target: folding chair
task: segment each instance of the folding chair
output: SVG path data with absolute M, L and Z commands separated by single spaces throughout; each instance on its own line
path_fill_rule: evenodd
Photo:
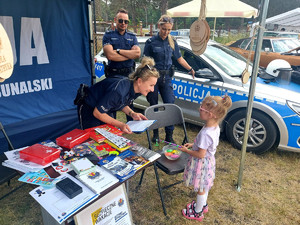
M 2 164 L 3 161 L 7 160 L 7 159 L 4 153 L 1 153 L 0 156 L 0 185 L 4 184 L 6 181 L 9 187 L 10 185 L 10 180 L 19 174 L 14 170 L 4 166 Z M 13 150 L 14 148 L 10 140 L 7 135 L 1 122 L 0 123 L 0 128 L 3 134 L 6 139 L 8 144 L 9 150 Z M 3 199 L 14 192 L 25 185 L 25 183 L 22 184 L 0 198 L 1 201 Z
M 181 108 L 174 104 L 158 104 L 160 105 L 155 105 L 148 107 L 145 111 L 145 116 L 149 119 L 153 120 L 157 120 L 147 131 L 147 136 L 149 145 L 149 149 L 153 150 L 152 149 L 152 145 L 149 130 L 151 130 L 160 128 L 172 125 L 181 125 L 184 132 L 184 137 L 182 143 L 183 144 L 189 141 L 188 140 L 183 114 Z M 179 159 L 173 161 L 169 160 L 165 157 L 161 150 L 161 156 L 154 164 L 154 168 L 159 192 L 162 204 L 162 207 L 165 215 L 167 215 L 162 191 L 175 185 L 183 182 L 183 180 L 172 184 L 167 186 L 162 187 L 160 183 L 159 176 L 157 169 L 157 167 L 167 174 L 169 175 L 173 175 L 184 172 L 185 165 L 189 156 L 187 153 L 182 152 L 182 153 Z M 139 184 L 140 186 L 143 178 L 144 171 L 142 171 L 141 178 Z

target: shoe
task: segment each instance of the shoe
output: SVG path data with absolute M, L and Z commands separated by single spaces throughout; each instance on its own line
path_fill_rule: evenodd
M 166 136 L 165 140 L 166 142 L 175 143 L 175 140 L 174 142 L 172 135 L 173 137 L 173 131 L 166 131 Z
M 208 204 L 204 205 L 206 206 L 203 206 L 202 212 L 205 213 L 209 212 L 208 211 Z
M 153 136 L 151 140 L 153 143 L 159 142 L 159 134 L 158 129 L 154 129 L 153 132 Z
M 183 216 L 188 219 L 194 219 L 192 220 L 202 221 L 204 217 L 203 214 L 202 210 L 200 213 L 196 213 L 195 210 L 191 209 L 193 208 L 185 208 L 187 209 L 183 209 L 182 212 Z M 189 202 L 188 206 L 191 207 L 192 204 L 190 203 Z

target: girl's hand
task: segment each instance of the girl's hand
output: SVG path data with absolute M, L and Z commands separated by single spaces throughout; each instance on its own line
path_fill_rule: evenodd
M 184 146 L 181 146 L 177 149 L 183 152 L 188 152 L 190 150 L 188 148 Z
M 185 145 L 184 143 L 184 147 L 188 148 L 192 148 L 193 147 L 193 143 L 186 143 Z

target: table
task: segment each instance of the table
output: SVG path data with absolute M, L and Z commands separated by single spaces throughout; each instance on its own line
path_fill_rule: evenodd
M 119 187 L 123 184 L 127 186 L 126 190 L 129 191 L 128 180 L 137 175 L 140 171 L 142 171 L 155 163 L 158 158 L 156 158 L 156 159 L 145 165 L 137 170 L 135 174 L 133 176 L 122 182 L 119 182 L 113 185 L 102 192 L 101 193 L 98 197 L 94 199 L 86 205 L 82 207 L 82 208 L 69 218 L 61 224 L 67 225 L 69 224 L 73 224 L 72 220 L 73 216 L 88 208 L 101 199 Z M 42 214 L 43 222 L 46 225 L 57 225 L 59 224 L 55 218 L 53 218 L 41 205 L 41 210 Z M 49 167 L 45 169 L 48 174 L 53 178 L 58 177 L 60 174 L 55 171 L 52 167 Z M 70 174 L 74 176 L 77 174 L 73 171 L 72 171 L 68 174 Z M 154 153 L 159 156 L 161 156 L 157 153 Z M 130 213 L 130 208 L 128 204 L 129 211 Z M 128 198 L 127 201 L 125 202 L 128 202 Z M 130 217 L 131 219 L 131 214 Z

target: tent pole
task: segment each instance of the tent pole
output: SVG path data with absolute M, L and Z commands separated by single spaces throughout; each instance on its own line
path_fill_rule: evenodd
M 253 102 L 255 90 L 255 86 L 257 78 L 258 71 L 260 58 L 260 55 L 262 43 L 265 24 L 267 13 L 268 8 L 269 0 L 263 0 L 263 3 L 262 12 L 260 16 L 259 28 L 258 32 L 257 43 L 255 51 L 253 65 L 250 84 L 248 100 L 247 105 L 247 114 L 245 124 L 244 134 L 243 139 L 243 143 L 241 153 L 241 158 L 239 170 L 237 187 L 237 191 L 240 191 L 241 189 L 244 165 L 246 153 L 247 143 L 251 117 L 252 112 Z
M 95 85 L 96 81 L 95 71 L 94 68 L 95 68 L 94 61 L 94 41 L 93 37 L 92 16 L 92 2 L 90 2 L 94 0 L 89 0 L 88 3 L 88 7 L 89 25 L 90 43 L 90 51 L 91 49 L 90 58 L 91 58 L 90 62 L 92 78 L 91 80 L 93 85 L 94 83 Z
M 214 40 L 214 36 L 216 24 L 216 16 L 214 19 L 214 27 L 213 31 L 212 40 Z

